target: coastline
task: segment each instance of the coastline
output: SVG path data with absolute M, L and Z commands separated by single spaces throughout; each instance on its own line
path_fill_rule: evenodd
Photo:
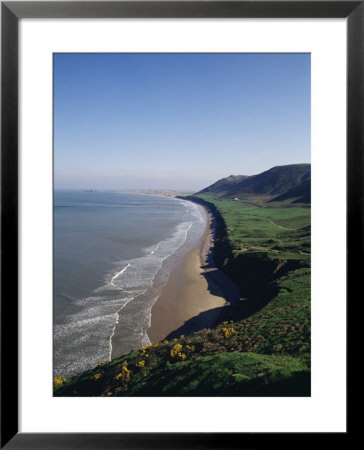
M 206 227 L 197 247 L 193 248 L 184 258 L 177 262 L 170 275 L 168 280 L 161 293 L 151 310 L 151 325 L 147 332 L 149 338 L 152 344 L 167 338 L 177 337 L 181 334 L 189 334 L 200 329 L 213 326 L 222 319 L 227 305 L 234 302 L 239 296 L 239 289 L 224 273 L 217 268 L 213 260 L 212 254 L 215 232 L 215 220 L 213 215 L 204 207 L 207 217 Z

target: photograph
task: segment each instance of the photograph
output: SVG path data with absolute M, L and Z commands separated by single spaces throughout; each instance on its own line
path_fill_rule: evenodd
M 53 397 L 311 397 L 311 53 L 53 53 Z

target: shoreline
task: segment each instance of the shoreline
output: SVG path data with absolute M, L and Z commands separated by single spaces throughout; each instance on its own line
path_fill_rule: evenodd
M 151 324 L 146 333 L 153 344 L 166 338 L 179 337 L 181 333 L 187 335 L 200 329 L 213 326 L 221 320 L 227 306 L 239 298 L 239 289 L 224 273 L 217 268 L 213 260 L 212 253 L 216 228 L 214 215 L 204 207 L 203 208 L 207 216 L 207 222 L 205 230 L 196 247 L 189 251 L 185 257 L 178 261 L 170 274 L 169 278 L 160 295 L 152 307 L 151 312 Z

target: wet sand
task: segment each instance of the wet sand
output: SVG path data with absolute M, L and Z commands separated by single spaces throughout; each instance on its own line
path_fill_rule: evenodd
M 239 296 L 239 291 L 236 285 L 219 270 L 215 266 L 212 256 L 212 251 L 215 229 L 214 217 L 208 212 L 208 219 L 206 228 L 197 248 L 192 249 L 183 260 L 179 261 L 171 273 L 169 279 L 160 296 L 152 308 L 151 317 L 151 326 L 147 333 L 152 343 L 162 340 L 172 332 L 181 329 L 181 334 L 188 334 L 195 330 L 211 326 L 218 322 L 222 314 L 223 307 L 236 300 Z

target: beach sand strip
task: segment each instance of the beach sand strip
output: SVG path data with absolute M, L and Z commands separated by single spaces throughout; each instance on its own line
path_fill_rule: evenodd
M 161 294 L 152 308 L 151 317 L 151 326 L 147 333 L 152 343 L 160 341 L 174 331 L 186 325 L 186 322 L 193 318 L 191 330 L 213 326 L 218 320 L 221 315 L 221 309 L 229 303 L 236 301 L 239 297 L 239 291 L 237 287 L 226 275 L 216 268 L 212 256 L 212 250 L 215 233 L 215 221 L 213 215 L 207 211 L 208 218 L 206 228 L 197 248 L 192 249 L 184 258 L 177 262 L 169 277 L 167 284 L 162 290 Z M 208 312 L 208 314 L 200 314 Z

